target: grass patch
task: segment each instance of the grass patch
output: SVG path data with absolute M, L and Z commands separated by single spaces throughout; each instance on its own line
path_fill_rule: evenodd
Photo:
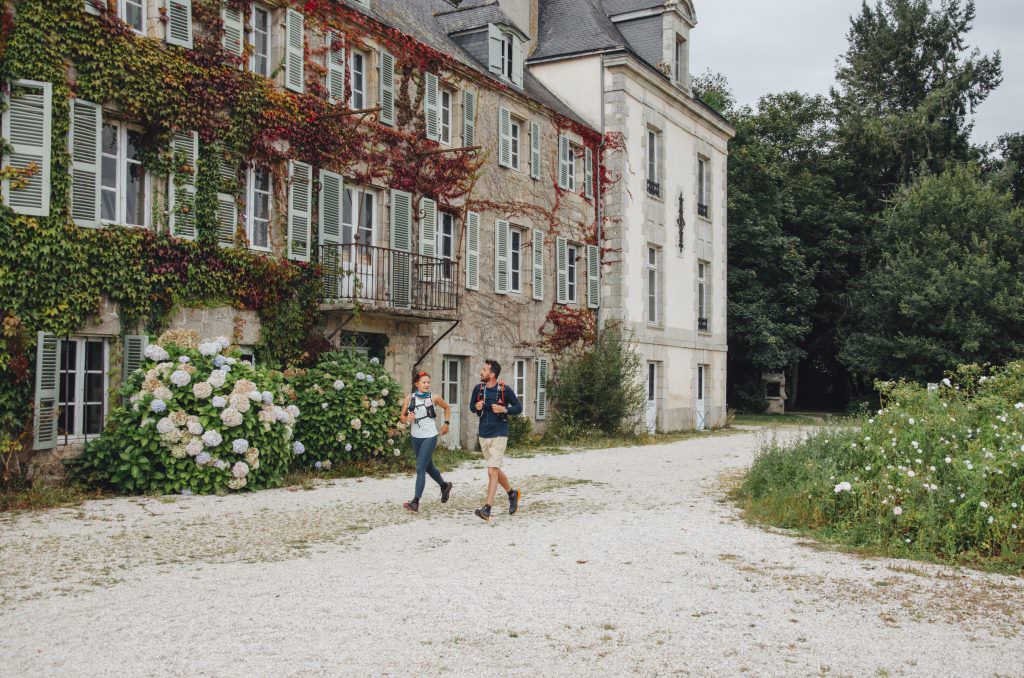
M 836 416 L 827 413 L 815 414 L 783 413 L 785 414 L 736 414 L 733 425 L 795 426 L 816 425 L 827 425 L 835 422 Z
M 0 512 L 14 512 L 73 507 L 77 506 L 90 499 L 100 499 L 113 496 L 98 490 L 88 489 L 76 484 L 35 482 L 32 486 L 23 488 L 15 488 L 0 490 Z
M 801 534 L 863 553 L 954 564 L 1019 575 L 1024 571 L 1024 361 L 983 374 L 979 368 L 962 368 L 935 392 L 910 384 L 889 385 L 884 390 L 884 408 L 872 416 L 849 421 L 856 425 L 823 429 L 790 449 L 773 443 L 763 450 L 731 495 L 752 522 L 796 530 Z

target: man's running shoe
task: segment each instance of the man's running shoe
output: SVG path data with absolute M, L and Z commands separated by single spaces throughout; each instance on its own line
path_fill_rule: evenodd
M 518 488 L 514 488 L 508 493 L 509 503 L 509 515 L 517 513 L 521 493 Z
M 475 510 L 475 514 L 480 518 L 485 521 L 489 522 L 491 515 L 491 506 L 485 505 L 480 508 Z
M 441 489 L 441 502 L 446 503 L 449 499 L 450 495 L 453 485 L 451 482 L 445 482 Z
M 403 505 L 404 508 L 412 512 L 418 512 L 419 508 L 419 501 L 414 499 L 414 500 L 406 502 Z

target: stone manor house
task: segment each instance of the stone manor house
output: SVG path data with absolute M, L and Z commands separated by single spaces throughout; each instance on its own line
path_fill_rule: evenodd
M 442 157 L 470 157 L 480 164 L 469 190 L 451 198 L 399 190 L 366 169 L 349 176 L 283 148 L 278 161 L 241 167 L 232 193 L 218 194 L 218 244 L 323 267 L 322 332 L 332 344 L 377 355 L 404 384 L 415 368 L 427 370 L 456 413 L 447 444 L 475 445 L 465 401 L 484 357 L 496 357 L 538 431 L 549 415 L 545 382 L 555 365 L 537 340 L 558 316 L 593 313 L 597 323 L 619 320 L 635 335 L 644 356 L 650 430 L 716 427 L 725 422 L 726 316 L 726 165 L 731 126 L 692 94 L 688 58 L 697 13 L 689 0 L 318 0 L 228 0 L 211 23 L 208 0 L 80 0 L 82 21 L 120 20 L 127 39 L 152 41 L 169 52 L 192 49 L 203 36 L 219 35 L 224 53 L 295 101 L 325 96 L 341 116 L 362 116 L 368 128 L 426 137 Z M 3 201 L 20 215 L 49 215 L 50 181 L 69 167 L 72 217 L 77 228 L 133 228 L 165 231 L 177 238 L 196 238 L 194 227 L 177 206 L 194 194 L 194 186 L 153 178 L 136 146 L 146 132 L 139 119 L 102 101 L 73 101 L 67 150 L 72 162 L 53 162 L 53 83 L 29 78 L 17 80 L 3 117 L 4 167 L 36 163 L 42 169 L 25 183 L 4 179 Z M 100 430 L 122 376 L 134 369 L 147 338 L 139 327 L 123 327 L 115 304 L 107 303 L 74 335 L 41 340 L 36 372 L 55 371 L 62 387 L 36 390 L 36 446 L 43 461 L 69 455 Z M 229 337 L 247 353 L 262 342 L 256 313 L 225 307 L 176 308 L 168 326 Z M 195 159 L 201 143 L 196 133 L 178 129 L 170 138 L 174 151 Z M 423 53 L 444 55 L 422 73 Z M 60 414 L 39 419 L 49 404 Z M 416 108 L 404 120 L 399 107 Z

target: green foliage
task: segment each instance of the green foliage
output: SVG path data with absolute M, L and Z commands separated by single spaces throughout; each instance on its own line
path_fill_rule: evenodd
M 692 89 L 695 96 L 721 114 L 725 114 L 733 110 L 736 102 L 725 75 L 706 69 L 704 72 L 692 79 Z
M 592 345 L 567 351 L 556 362 L 556 369 L 548 384 L 548 396 L 552 402 L 551 434 L 556 437 L 568 439 L 595 432 L 611 435 L 622 432 L 632 433 L 642 420 L 646 399 L 645 387 L 639 379 L 643 371 L 643 359 L 633 344 L 624 334 L 621 326 L 609 325 L 601 330 Z
M 103 435 L 88 443 L 83 454 L 67 463 L 70 478 L 90 485 L 126 493 L 212 493 L 245 488 L 256 489 L 280 485 L 295 453 L 301 452 L 301 443 L 292 441 L 294 421 L 300 412 L 292 405 L 286 406 L 284 375 L 221 354 L 228 341 L 200 343 L 198 349 L 172 344 L 147 348 L 147 362 L 130 377 L 122 392 L 126 404 L 114 408 Z
M 1024 361 L 988 371 L 976 365 L 962 367 L 946 378 L 936 393 L 910 383 L 883 384 L 884 408 L 855 422 L 856 426 L 822 431 L 791 449 L 772 445 L 757 458 L 737 494 L 750 516 L 782 527 L 806 529 L 842 543 L 898 555 L 920 556 L 969 563 L 986 560 L 990 565 L 1018 573 L 1024 568 Z
M 509 447 L 519 447 L 530 444 L 532 442 L 530 438 L 533 426 L 532 421 L 529 417 L 521 415 L 509 416 L 508 423 L 509 432 L 508 441 Z
M 296 430 L 296 437 L 304 442 L 306 453 L 300 457 L 301 464 L 318 468 L 401 455 L 407 450 L 406 438 L 399 423 L 399 409 L 404 395 L 398 382 L 381 367 L 378 360 L 354 351 L 323 353 L 314 368 L 288 371 L 288 381 L 301 411 Z
M 1009 194 L 1001 193 L 983 181 L 978 168 L 970 164 L 920 179 L 897 194 L 886 211 L 874 245 L 880 258 L 852 287 L 848 334 L 842 348 L 842 359 L 854 370 L 869 377 L 936 380 L 946 366 L 965 362 L 1002 363 L 1024 354 L 1024 210 L 1014 204 Z

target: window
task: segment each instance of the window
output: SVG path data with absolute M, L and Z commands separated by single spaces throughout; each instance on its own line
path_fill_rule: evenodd
M 710 218 L 709 206 L 710 198 L 710 176 L 709 167 L 710 163 L 706 158 L 698 157 L 698 169 L 697 173 L 698 177 L 698 216 L 705 218 Z
M 576 173 L 575 161 L 576 155 L 576 149 L 575 145 L 571 143 L 565 135 L 559 137 L 559 187 L 569 191 L 576 191 L 575 179 Z
M 705 262 L 698 262 L 698 288 L 697 293 L 698 315 L 698 331 L 709 331 L 707 311 L 707 282 L 706 278 L 708 266 Z
M 250 46 L 251 44 L 250 68 L 254 73 L 268 77 L 270 76 L 271 50 L 271 13 L 269 9 L 254 4 L 251 16 Z
M 675 44 L 673 63 L 673 78 L 676 84 L 685 85 L 686 72 L 688 68 L 686 46 L 686 40 L 680 36 L 677 36 Z
M 146 226 L 147 204 L 147 184 L 140 151 L 141 133 L 131 129 L 120 123 L 105 123 L 103 127 L 101 152 L 102 156 L 101 183 L 101 217 L 104 222 L 140 226 Z
M 648 324 L 656 325 L 659 321 L 658 310 L 658 250 L 655 248 L 648 248 L 647 253 L 647 286 L 648 290 L 647 297 L 647 320 Z
M 510 165 L 512 169 L 520 170 L 520 152 L 521 122 L 513 118 L 510 127 Z
M 524 231 L 513 227 L 510 231 L 510 284 L 509 291 L 519 293 L 522 291 L 522 245 L 524 238 Z
M 350 108 L 357 110 L 365 108 L 366 102 L 366 84 L 365 79 L 366 57 L 364 53 L 358 51 L 352 50 L 349 57 L 349 63 L 351 90 L 350 101 Z
M 441 90 L 440 95 L 440 142 L 446 145 L 450 145 L 452 136 L 452 106 L 453 94 L 448 90 Z
M 146 13 L 146 4 L 145 0 L 119 0 L 117 9 L 119 17 L 134 30 L 139 33 L 145 33 Z
M 443 280 L 451 280 L 453 267 L 451 262 L 454 260 L 454 227 L 455 219 L 454 215 L 445 212 L 441 212 L 436 235 L 437 240 L 436 247 L 437 257 L 445 261 L 442 271 Z
M 374 243 L 374 230 L 376 219 L 376 194 L 372 191 L 356 188 L 346 188 L 343 207 L 342 228 L 342 242 L 348 244 L 354 243 L 371 247 Z
M 501 74 L 507 79 L 511 80 L 513 72 L 514 46 L 513 42 L 515 38 L 511 34 L 503 33 L 501 39 Z
M 653 196 L 660 197 L 661 193 L 658 158 L 658 148 L 660 140 L 660 133 L 648 128 L 647 137 L 647 193 Z
M 240 355 L 239 359 L 243 362 L 247 362 L 251 365 L 255 366 L 255 354 L 254 349 L 250 346 L 240 346 L 239 349 Z
M 579 246 L 575 244 L 568 244 L 567 249 L 567 299 L 569 303 L 576 303 L 578 298 L 577 291 L 577 263 L 579 256 Z
M 527 359 L 516 359 L 514 365 L 514 383 L 513 388 L 516 395 L 522 405 L 525 401 L 526 385 L 527 363 Z
M 108 371 L 108 345 L 106 340 L 75 338 L 60 341 L 59 406 L 58 429 L 60 435 L 71 436 L 97 435 L 102 432 L 107 411 Z
M 488 25 L 488 70 L 501 78 L 518 86 L 523 86 L 523 51 L 520 36 L 512 29 L 506 30 L 493 23 Z
M 270 169 L 263 167 L 253 167 L 248 170 L 247 183 L 246 214 L 245 218 L 246 232 L 250 247 L 254 249 L 270 250 L 269 233 L 269 226 L 271 218 L 272 200 L 272 179 Z

